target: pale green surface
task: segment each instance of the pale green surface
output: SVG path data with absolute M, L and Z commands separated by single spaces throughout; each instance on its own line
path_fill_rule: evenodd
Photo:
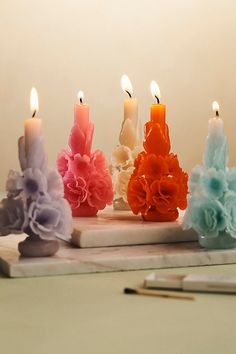
M 142 282 L 144 277 L 149 271 L 64 276 L 21 279 L 14 279 L 0 278 L 0 354 L 94 354 L 98 353 L 105 354 L 193 354 L 225 354 L 236 353 L 236 296 L 230 295 L 219 295 L 197 294 L 194 302 L 122 294 L 122 289 L 126 286 L 135 286 Z M 169 273 L 183 273 L 190 272 L 236 275 L 236 265 L 219 266 L 164 270 Z

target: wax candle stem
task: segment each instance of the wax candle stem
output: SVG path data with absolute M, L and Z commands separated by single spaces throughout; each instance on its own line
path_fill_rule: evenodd
M 224 133 L 224 129 L 223 120 L 219 116 L 218 110 L 215 117 L 209 120 L 209 128 L 208 133 L 205 150 L 203 160 L 205 168 L 213 168 L 221 170 L 225 170 L 227 165 L 228 159 L 228 144 L 227 139 Z

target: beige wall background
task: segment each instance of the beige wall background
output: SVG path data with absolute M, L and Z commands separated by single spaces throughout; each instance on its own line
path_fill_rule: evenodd
M 94 148 L 102 148 L 108 157 L 117 140 L 123 114 L 123 94 L 120 87 L 120 76 L 124 73 L 128 74 L 132 81 L 135 95 L 139 98 L 140 117 L 144 123 L 149 118 L 149 107 L 152 101 L 148 85 L 153 78 L 158 82 L 162 93 L 162 101 L 167 104 L 167 115 L 172 142 L 172 150 L 178 152 L 182 166 L 188 170 L 195 164 L 201 162 L 206 135 L 208 119 L 212 116 L 211 103 L 214 99 L 219 101 L 230 146 L 230 164 L 236 164 L 236 141 L 235 137 L 236 119 L 236 1 L 232 0 L 118 0 L 4 0 L 0 0 L 0 125 L 1 129 L 0 148 L 1 157 L 0 176 L 0 190 L 4 188 L 6 175 L 10 168 L 18 168 L 17 151 L 17 139 L 23 132 L 23 120 L 30 116 L 29 95 L 31 87 L 35 86 L 39 92 L 40 106 L 39 116 L 43 119 L 45 143 L 50 165 L 54 165 L 58 151 L 67 145 L 67 139 L 73 120 L 73 108 L 79 88 L 85 92 L 85 101 L 91 105 L 91 117 L 95 124 Z

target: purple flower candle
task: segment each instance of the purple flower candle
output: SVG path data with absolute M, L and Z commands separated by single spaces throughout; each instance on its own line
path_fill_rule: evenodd
M 72 218 L 69 205 L 63 197 L 64 192 L 63 183 L 60 175 L 55 169 L 49 170 L 47 167 L 47 161 L 43 145 L 43 140 L 41 130 L 41 120 L 35 117 L 38 107 L 38 101 L 36 89 L 32 89 L 31 94 L 31 98 L 32 118 L 25 120 L 25 135 L 19 139 L 19 159 L 22 172 L 10 171 L 8 177 L 6 185 L 7 193 L 7 198 L 3 199 L 0 205 L 0 235 L 3 236 L 13 233 L 20 233 L 25 232 L 29 236 L 22 242 L 20 242 L 18 248 L 21 255 L 29 257 L 51 256 L 58 250 L 59 244 L 55 237 L 70 236 L 72 229 Z

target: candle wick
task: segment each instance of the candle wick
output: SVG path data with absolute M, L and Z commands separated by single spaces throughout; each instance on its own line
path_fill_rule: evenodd
M 81 104 L 83 104 L 83 101 L 81 97 L 80 96 L 80 100 L 79 98 Z
M 32 118 L 34 118 L 36 114 L 36 110 L 35 109 L 32 115 Z
M 216 113 L 216 117 L 219 117 L 219 111 L 217 109 Z
M 160 101 L 158 97 L 158 96 L 155 95 L 155 97 L 157 101 L 157 102 L 159 105 Z
M 131 93 L 127 90 L 125 90 L 127 94 L 128 94 L 131 99 L 132 97 Z

